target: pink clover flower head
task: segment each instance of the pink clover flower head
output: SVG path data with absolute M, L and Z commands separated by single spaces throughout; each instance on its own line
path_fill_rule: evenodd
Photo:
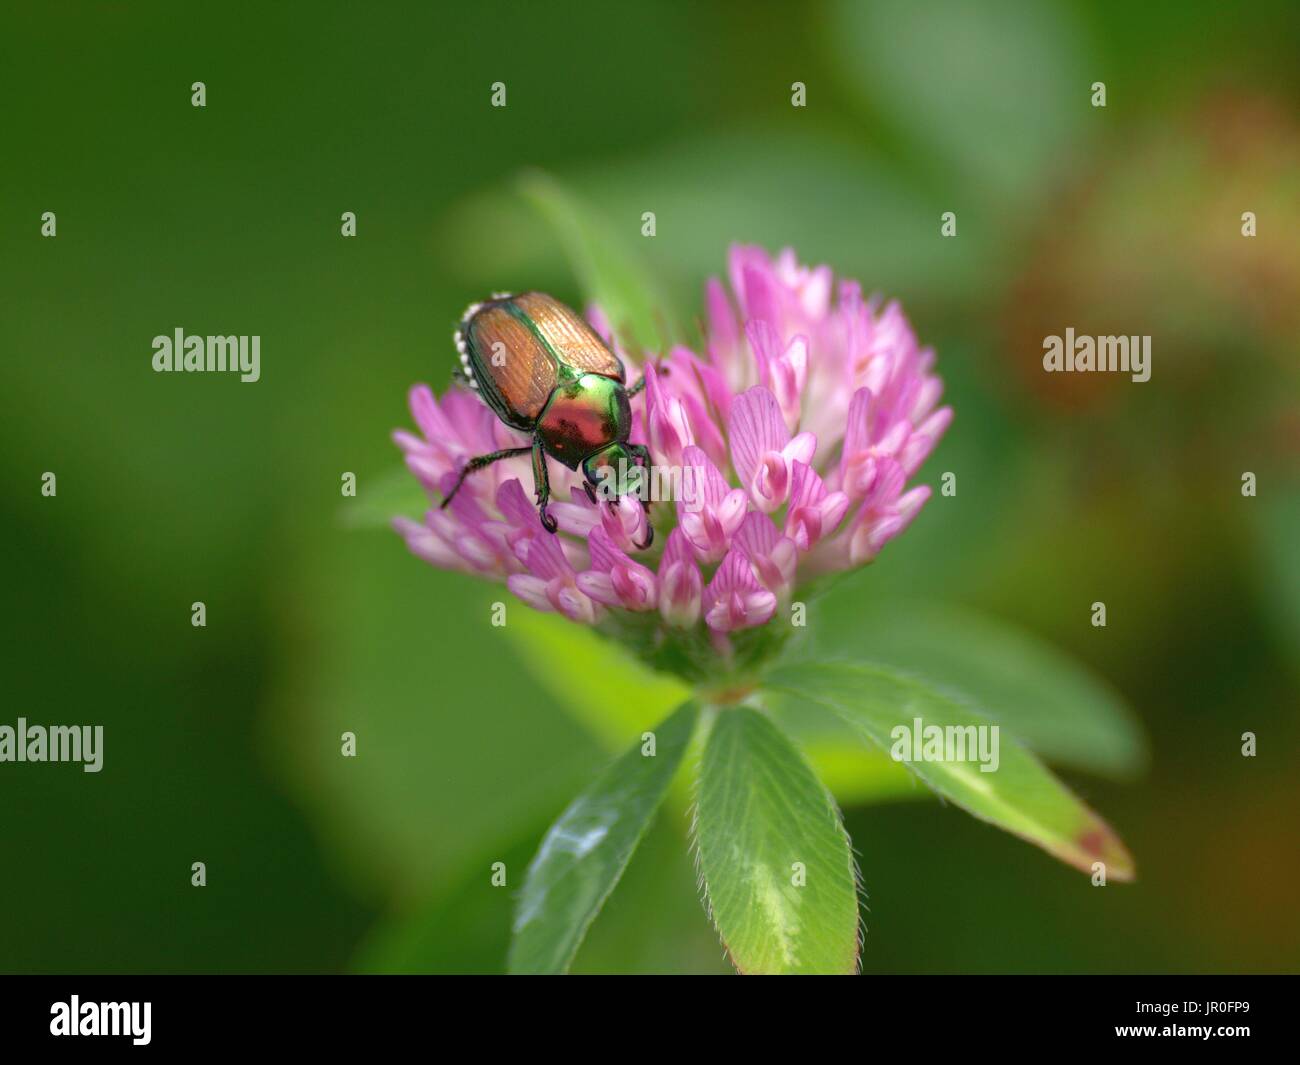
M 727 286 L 714 279 L 706 285 L 702 350 L 678 346 L 633 366 L 598 307 L 586 317 L 625 363 L 629 387 L 644 377 L 644 388 L 631 398 L 634 442 L 649 446 L 654 475 L 642 479 L 658 538 L 646 551 L 646 512 L 637 498 L 590 499 L 581 476 L 551 461 L 552 512 L 559 532 L 547 532 L 534 506 L 531 457 L 525 452 L 473 472 L 447 508 L 438 506 L 469 458 L 532 443 L 526 435 L 503 425 L 472 390 L 455 386 L 439 399 L 423 384 L 412 389 L 408 401 L 417 432 L 398 430 L 392 436 L 432 505 L 420 520 L 400 516 L 392 523 L 412 553 L 433 565 L 501 580 L 528 605 L 589 625 L 634 615 L 663 634 L 697 632 L 716 646 L 733 634 L 768 626 L 808 579 L 870 562 L 915 518 L 931 493 L 925 485 L 908 486 L 952 422 L 930 350 L 920 346 L 899 304 L 864 300 L 857 282 L 835 281 L 828 266 L 803 266 L 788 248 L 774 258 L 757 246 L 734 246 L 728 255 Z

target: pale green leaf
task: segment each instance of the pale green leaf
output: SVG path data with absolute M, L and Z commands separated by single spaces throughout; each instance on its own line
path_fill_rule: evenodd
M 802 751 L 818 777 L 842 807 L 906 800 L 930 800 L 934 794 L 902 766 L 874 747 L 864 745 L 858 735 L 840 717 L 821 706 L 797 699 L 764 698 L 764 707 L 776 723 Z
M 568 713 L 611 751 L 621 750 L 627 736 L 652 726 L 689 697 L 690 689 L 678 678 L 651 670 L 618 644 L 588 626 L 578 625 L 557 614 L 541 613 L 512 600 L 504 633 L 537 680 Z M 589 679 L 577 678 L 575 669 L 593 667 Z
M 904 734 L 932 727 L 961 729 L 965 743 L 979 734 L 963 731 L 990 723 L 955 697 L 914 678 L 874 666 L 835 661 L 777 666 L 767 677 L 764 685 L 789 697 L 808 699 L 840 713 L 865 739 L 892 753 L 911 758 L 904 763 L 934 791 L 976 816 L 1036 844 L 1063 861 L 1088 872 L 1096 861 L 1104 862 L 1108 877 L 1126 881 L 1134 876 L 1134 862 L 1117 835 L 1030 754 L 1011 739 L 998 733 L 996 758 L 979 759 L 978 754 L 992 754 L 992 733 L 985 733 L 990 743 L 983 750 L 941 751 L 936 758 L 914 756 L 919 753 L 895 746 Z
M 736 241 L 763 245 L 773 252 L 792 244 L 807 261 L 829 263 L 848 276 L 887 279 L 890 292 L 924 292 L 941 301 L 986 284 L 1004 268 L 1009 249 L 988 236 L 988 223 L 974 212 L 962 215 L 960 240 L 943 240 L 931 198 L 874 144 L 801 123 L 740 123 L 708 136 L 657 145 L 643 153 L 585 164 L 565 184 L 604 219 L 619 219 L 626 244 L 643 250 L 687 314 L 673 320 L 688 327 L 683 343 L 697 338 L 689 328 L 700 312 L 699 278 L 725 275 L 727 245 Z M 511 277 L 534 286 L 562 286 L 566 281 L 555 252 L 556 234 L 509 189 L 487 188 L 453 202 L 440 222 L 437 240 L 448 248 L 447 259 L 465 286 L 487 290 Z M 652 241 L 639 235 L 641 213 L 650 205 L 657 212 L 658 234 Z M 653 171 L 653 197 L 647 196 L 647 174 Z M 859 239 L 864 230 L 872 233 L 870 242 Z
M 547 220 L 562 245 L 586 297 L 601 306 L 617 340 L 634 350 L 665 351 L 673 333 L 668 302 L 647 268 L 628 247 L 628 238 L 620 238 L 596 213 L 553 178 L 539 171 L 529 171 L 519 179 L 523 195 Z M 639 215 L 629 225 L 629 233 L 639 232 Z
M 732 962 L 741 973 L 850 973 L 856 971 L 859 947 L 856 881 L 851 848 L 832 798 L 797 749 L 765 715 L 747 706 L 719 711 L 709 735 L 700 766 L 696 828 L 699 863 L 710 912 Z
M 557 973 L 566 971 L 586 931 L 617 882 L 665 794 L 692 736 L 698 717 L 698 705 L 688 702 L 654 730 L 654 752 L 648 755 L 641 739 L 577 797 L 549 830 L 527 872 L 514 921 L 508 968 L 511 973 Z
M 961 694 L 1010 734 L 1049 762 L 1111 775 L 1130 776 L 1144 768 L 1147 752 L 1142 732 L 1120 696 L 1102 680 L 1048 644 L 1020 630 L 977 613 L 953 607 L 894 600 L 865 604 L 855 588 L 851 596 L 839 597 L 833 591 L 819 605 L 804 657 L 816 660 L 839 658 L 871 662 Z

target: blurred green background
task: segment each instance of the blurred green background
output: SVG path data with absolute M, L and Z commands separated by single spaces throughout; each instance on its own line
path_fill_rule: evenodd
M 0 969 L 7 971 L 498 971 L 503 964 L 511 894 L 487 885 L 494 860 L 520 875 L 547 824 L 620 742 L 558 702 L 536 680 L 521 642 L 488 625 L 498 589 L 417 563 L 394 534 L 346 520 L 383 492 L 410 383 L 448 381 L 454 318 L 491 289 L 544 288 L 576 303 L 583 295 L 558 233 L 520 191 L 520 174 L 537 167 L 562 181 L 659 278 L 687 340 L 730 240 L 784 245 L 903 302 L 922 340 L 935 346 L 957 420 L 922 475 L 957 472 L 959 495 L 931 502 L 911 531 L 847 586 L 837 608 L 900 593 L 970 606 L 1034 632 L 1090 666 L 1129 700 L 1150 736 L 1150 768 L 1127 782 L 1064 775 L 1120 832 L 1138 860 L 1138 883 L 1101 890 L 1038 851 L 931 800 L 850 807 L 846 813 L 869 895 L 864 969 L 872 971 L 1293 971 L 1300 967 L 1297 746 L 1300 691 L 1300 9 L 1293 3 L 888 3 L 243 5 L 59 3 L 7 7 L 0 19 L 0 250 L 5 706 L 1 721 L 104 724 L 105 768 L 0 764 Z M 721 951 L 697 900 L 679 813 L 665 812 L 577 958 L 580 971 L 724 971 Z M 1042 337 L 1065 330 L 1153 335 L 1151 383 L 1042 374 Z M 262 381 L 151 372 L 151 337 L 174 330 L 262 336 Z M 584 700 L 619 702 L 619 676 L 593 669 Z M 339 757 L 341 731 L 358 733 L 358 758 Z M 939 237 L 941 212 L 957 212 L 958 237 Z M 343 472 L 358 474 L 358 499 L 339 498 Z M 1108 627 L 1088 624 L 1093 600 L 1107 602 Z M 191 862 L 207 863 L 208 887 L 190 887 Z M 488 106 L 493 81 L 506 82 L 508 107 Z M 1240 757 L 1244 730 L 1259 735 L 1257 758 Z M 207 628 L 190 626 L 190 603 L 207 603 Z M 1241 497 L 1242 471 L 1258 474 L 1258 497 Z M 43 211 L 57 213 L 57 238 L 39 236 Z M 207 108 L 190 107 L 193 81 L 207 83 Z M 1257 212 L 1258 237 L 1240 236 L 1244 210 Z M 657 212 L 657 237 L 638 235 L 645 210 Z M 359 235 L 343 240 L 338 216 L 351 210 Z M 807 108 L 790 107 L 793 81 L 807 85 Z M 58 474 L 56 498 L 39 493 L 44 470 Z M 1106 82 L 1107 107 L 1089 105 L 1094 81 Z

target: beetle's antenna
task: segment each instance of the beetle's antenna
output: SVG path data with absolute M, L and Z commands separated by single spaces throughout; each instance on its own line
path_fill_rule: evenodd
M 531 444 L 527 446 L 504 449 L 471 458 L 462 468 L 455 483 L 442 502 L 439 508 L 446 508 L 450 503 L 470 474 L 503 459 L 530 453 L 533 449 Z

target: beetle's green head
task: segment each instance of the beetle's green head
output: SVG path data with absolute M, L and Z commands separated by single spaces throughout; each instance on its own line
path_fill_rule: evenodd
M 604 501 L 613 501 L 622 496 L 638 494 L 644 471 L 634 458 L 626 445 L 619 443 L 613 443 L 585 459 L 582 464 L 582 471 L 585 479 L 595 490 L 598 497 Z

